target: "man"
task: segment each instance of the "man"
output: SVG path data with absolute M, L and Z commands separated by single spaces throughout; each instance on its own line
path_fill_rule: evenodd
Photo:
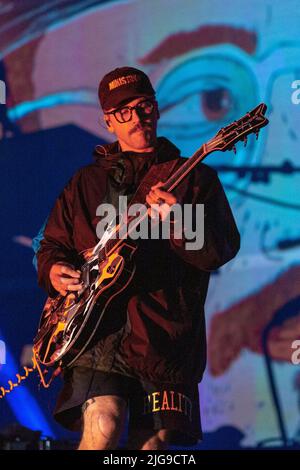
M 206 355 L 204 305 L 211 270 L 217 269 L 235 256 L 239 248 L 239 235 L 227 200 L 215 171 L 201 163 L 172 194 L 161 189 L 162 182 L 158 180 L 146 196 L 146 202 L 151 206 L 155 204 L 161 219 L 165 221 L 172 207 L 177 203 L 205 204 L 204 245 L 200 250 L 186 250 L 184 234 L 178 239 L 171 229 L 170 239 L 137 240 L 136 272 L 127 294 L 115 299 L 102 323 L 97 341 L 64 371 L 64 385 L 55 410 L 56 419 L 71 430 L 83 424 L 83 431 L 79 449 L 116 449 L 123 430 L 127 409 L 129 409 L 129 422 L 128 449 L 166 449 L 169 444 L 194 445 L 201 437 L 198 388 L 205 367 Z M 108 131 L 115 134 L 118 140 L 112 144 L 96 147 L 96 162 L 78 171 L 59 197 L 49 217 L 37 256 L 39 282 L 52 297 L 61 294 L 75 293 L 81 289 L 80 265 L 83 261 L 81 253 L 97 244 L 97 208 L 105 202 L 117 206 L 120 195 L 131 201 L 142 179 L 147 177 L 150 167 L 160 174 L 162 166 L 175 168 L 182 164 L 178 149 L 167 139 L 157 137 L 156 131 L 159 112 L 154 90 L 147 75 L 140 70 L 130 67 L 120 67 L 105 75 L 99 86 L 99 98 Z

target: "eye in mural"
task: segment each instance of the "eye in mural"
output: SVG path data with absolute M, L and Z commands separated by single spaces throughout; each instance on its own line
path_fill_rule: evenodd
M 206 141 L 222 127 L 231 122 L 234 118 L 244 114 L 248 109 L 252 109 L 258 101 L 256 81 L 251 70 L 233 54 L 227 56 L 223 53 L 210 52 L 194 54 L 176 64 L 161 77 L 158 83 L 158 98 L 161 108 L 160 133 L 168 133 L 182 150 L 184 155 L 190 155 L 197 147 L 201 141 Z M 246 162 L 246 155 L 239 153 L 235 161 L 236 166 Z M 217 162 L 229 160 L 220 153 L 212 158 Z M 246 152 L 251 155 L 251 145 Z

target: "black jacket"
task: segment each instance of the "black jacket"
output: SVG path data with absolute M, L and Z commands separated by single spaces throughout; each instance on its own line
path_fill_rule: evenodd
M 206 347 L 204 305 L 211 271 L 219 268 L 235 256 L 239 249 L 240 238 L 231 210 L 216 172 L 206 164 L 200 164 L 173 192 L 181 203 L 203 203 L 205 208 L 204 247 L 197 251 L 185 250 L 184 241 L 171 239 L 167 240 L 141 240 L 134 258 L 137 266 L 135 275 L 125 297 L 121 296 L 114 301 L 99 333 L 96 343 L 77 360 L 75 365 L 91 367 L 99 370 L 116 372 L 153 381 L 168 382 L 200 381 L 205 367 L 206 359 Z M 96 148 L 96 162 L 77 171 L 58 199 L 50 215 L 37 256 L 39 284 L 45 288 L 51 297 L 57 294 L 50 283 L 49 272 L 53 263 L 65 260 L 79 267 L 83 260 L 79 253 L 97 244 L 96 226 L 100 218 L 96 216 L 96 209 L 102 202 L 111 202 L 115 204 L 119 195 L 127 195 L 129 201 L 141 179 L 151 164 L 159 165 L 165 161 L 178 159 L 179 164 L 185 160 L 180 158 L 178 149 L 166 139 L 160 137 L 158 152 L 152 156 L 125 152 L 120 153 L 117 142 Z

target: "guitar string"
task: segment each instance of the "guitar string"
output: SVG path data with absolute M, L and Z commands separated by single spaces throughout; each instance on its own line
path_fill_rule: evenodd
M 174 175 L 170 176 L 169 182 L 176 177 L 176 173 L 180 173 L 186 166 L 187 170 L 181 174 L 180 179 L 176 180 L 166 191 L 171 192 L 182 180 L 186 176 L 187 172 L 191 171 L 194 167 L 210 153 L 214 150 L 218 150 L 215 147 L 224 141 L 225 134 L 229 132 L 230 127 L 235 128 L 235 131 L 241 127 L 243 132 L 237 137 L 239 137 L 237 141 L 242 140 L 243 134 L 250 133 L 254 133 L 255 128 L 257 136 L 260 130 L 266 121 L 266 119 L 260 111 L 251 117 L 251 112 L 244 115 L 250 117 L 244 125 L 242 122 L 245 117 L 244 117 L 221 129 L 216 136 L 203 145 L 184 163 L 182 167 L 177 170 Z M 100 250 L 99 255 L 103 252 L 108 257 L 111 253 L 111 252 L 119 247 L 121 241 L 110 243 L 114 240 L 113 236 L 118 236 L 122 223 L 115 226 L 112 234 L 104 247 Z M 140 222 L 146 217 L 147 211 L 145 215 L 139 219 L 137 223 L 131 229 L 135 229 Z M 259 117 L 263 120 L 251 126 L 253 120 L 257 120 Z M 206 151 L 206 149 L 210 150 L 204 154 L 202 157 L 198 158 L 199 154 Z M 127 232 L 123 238 L 128 238 L 131 232 Z M 191 160 L 195 158 L 195 162 L 191 166 Z M 223 133 L 224 134 L 216 138 L 219 133 Z M 226 145 L 234 145 L 231 141 Z M 245 126 L 250 124 L 250 127 L 246 128 Z M 229 135 L 233 132 L 233 128 L 229 133 Z M 168 183 L 167 181 L 164 185 L 165 187 Z M 233 141 L 237 136 L 235 135 Z M 246 139 L 247 135 L 243 137 Z

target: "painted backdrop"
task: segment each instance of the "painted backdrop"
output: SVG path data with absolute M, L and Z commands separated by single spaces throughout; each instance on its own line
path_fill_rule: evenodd
M 300 338 L 300 293 L 299 154 L 300 94 L 296 92 L 300 73 L 299 0 L 231 0 L 225 3 L 220 0 L 149 0 L 115 1 L 61 0 L 54 2 L 3 0 L 0 4 L 0 78 L 6 83 L 6 104 L 0 104 L 0 153 L 2 184 L 2 242 L 3 256 L 0 275 L 1 309 L 0 336 L 7 344 L 7 364 L 0 369 L 1 384 L 17 371 L 26 343 L 31 343 L 45 296 L 37 287 L 32 258 L 31 241 L 42 224 L 58 193 L 76 168 L 90 162 L 94 144 L 112 139 L 102 124 L 97 99 L 97 86 L 101 76 L 114 67 L 128 65 L 140 67 L 149 74 L 156 88 L 161 112 L 159 133 L 171 139 L 187 157 L 219 130 L 263 101 L 267 104 L 270 123 L 257 140 L 250 138 L 247 148 L 238 143 L 236 156 L 231 152 L 213 154 L 205 161 L 217 169 L 229 199 L 242 236 L 242 246 L 238 256 L 212 276 L 206 308 L 208 339 L 208 367 L 200 388 L 204 432 L 213 437 L 212 446 L 222 446 L 222 429 L 233 434 L 228 446 L 255 446 L 269 439 L 286 437 L 300 441 L 300 391 L 299 366 L 292 361 L 293 342 Z M 51 415 L 56 389 L 39 393 L 34 378 L 0 404 L 4 411 L 0 420 L 3 425 L 14 420 L 48 435 L 67 436 L 52 420 Z

